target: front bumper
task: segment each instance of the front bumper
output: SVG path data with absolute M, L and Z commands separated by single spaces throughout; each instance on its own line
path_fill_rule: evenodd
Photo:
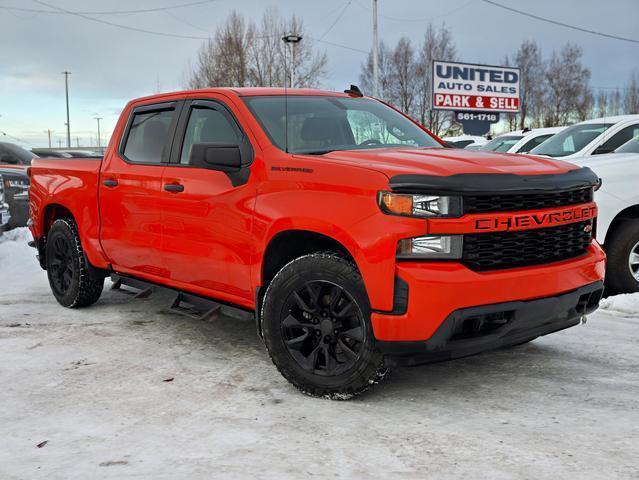
M 4 205 L 0 203 L 0 232 L 1 232 L 5 231 L 8 227 L 9 223 L 11 219 L 11 215 L 8 206 Z
M 9 202 L 9 206 L 11 218 L 8 224 L 9 229 L 15 228 L 22 227 L 26 226 L 29 216 L 29 204 L 27 196 L 16 196 Z
M 397 262 L 396 275 L 406 283 L 408 290 L 406 307 L 393 312 L 373 312 L 371 319 L 375 338 L 379 341 L 413 341 L 422 342 L 430 339 L 450 315 L 458 310 L 510 302 L 527 301 L 552 297 L 571 292 L 604 279 L 605 267 L 605 254 L 599 245 L 593 242 L 585 255 L 577 258 L 539 266 L 484 272 L 474 271 L 457 262 Z
M 387 365 L 414 365 L 458 358 L 501 347 L 520 344 L 544 335 L 577 325 L 585 315 L 596 309 L 603 293 L 603 282 L 598 281 L 561 295 L 533 300 L 511 302 L 461 309 L 450 314 L 428 340 L 421 342 L 377 342 L 384 355 Z

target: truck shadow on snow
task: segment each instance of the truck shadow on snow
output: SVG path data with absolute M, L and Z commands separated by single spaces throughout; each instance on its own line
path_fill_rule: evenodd
M 557 384 L 557 392 L 561 395 L 561 384 L 568 378 L 574 378 L 576 368 L 582 376 L 593 359 L 579 353 L 569 344 L 564 345 L 549 344 L 541 338 L 529 344 L 497 350 L 455 360 L 410 367 L 395 368 L 382 384 L 355 399 L 355 401 L 384 402 L 390 398 L 405 397 L 427 397 L 433 400 L 440 397 L 442 402 L 469 400 L 473 395 L 482 396 L 507 395 L 514 390 L 535 390 L 537 386 Z M 130 299 L 121 293 L 106 291 L 96 308 L 116 309 L 125 328 L 149 336 L 170 350 L 173 344 L 187 342 L 193 351 L 206 352 L 220 361 L 229 361 L 235 372 L 244 368 L 248 371 L 258 367 L 268 377 L 252 376 L 244 386 L 247 391 L 259 391 L 271 389 L 276 385 L 283 393 L 298 394 L 279 374 L 271 362 L 262 341 L 257 334 L 253 318 L 233 318 L 223 314 L 211 321 L 201 321 L 170 311 L 171 297 L 159 293 L 145 299 Z M 187 360 L 194 362 L 208 362 L 205 358 Z

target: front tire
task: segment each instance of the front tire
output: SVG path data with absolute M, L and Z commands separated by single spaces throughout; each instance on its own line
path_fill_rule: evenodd
M 337 399 L 346 399 L 361 393 L 383 379 L 388 372 L 383 363 L 383 356 L 376 347 L 370 320 L 371 309 L 360 273 L 352 262 L 334 253 L 316 253 L 299 257 L 283 267 L 268 286 L 264 299 L 262 313 L 263 336 L 272 361 L 284 377 L 301 391 L 309 395 Z
M 608 259 L 606 282 L 612 291 L 619 293 L 630 293 L 639 292 L 639 219 L 629 219 L 618 225 L 610 234 L 610 238 L 606 243 L 605 248 Z
M 46 268 L 50 286 L 53 294 L 58 302 L 65 307 L 72 308 L 88 306 L 96 302 L 99 298 L 103 290 L 104 278 L 96 279 L 91 276 L 88 265 L 80 240 L 77 226 L 72 219 L 58 219 L 53 224 L 47 237 L 46 250 Z

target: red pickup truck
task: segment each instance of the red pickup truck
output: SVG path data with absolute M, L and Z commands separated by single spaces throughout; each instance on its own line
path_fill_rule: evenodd
M 589 169 L 550 159 L 445 148 L 439 139 L 392 107 L 352 89 L 342 93 L 308 90 L 218 88 L 158 95 L 131 101 L 122 112 L 104 159 L 35 159 L 30 170 L 30 226 L 40 262 L 47 273 L 54 296 L 64 307 L 84 307 L 99 300 L 105 277 L 148 293 L 155 287 L 174 290 L 177 301 L 196 306 L 214 301 L 252 311 L 271 358 L 283 376 L 305 393 L 336 398 L 357 394 L 383 378 L 389 367 L 455 358 L 498 347 L 515 345 L 577 324 L 600 303 L 606 256 L 593 238 L 597 209 L 592 197 L 599 180 Z

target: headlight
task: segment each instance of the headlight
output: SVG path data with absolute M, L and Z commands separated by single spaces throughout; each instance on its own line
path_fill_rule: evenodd
M 459 259 L 462 257 L 463 245 L 463 235 L 448 235 L 446 236 L 426 236 L 403 239 L 398 242 L 397 251 L 397 258 L 412 259 L 426 258 L 439 259 Z
M 21 180 L 10 179 L 6 179 L 5 178 L 4 183 L 5 188 L 9 188 L 28 189 L 29 187 L 29 182 Z
M 387 214 L 425 218 L 432 217 L 456 217 L 461 215 L 461 197 L 414 194 L 399 194 L 387 192 L 380 192 L 379 199 L 380 208 Z

